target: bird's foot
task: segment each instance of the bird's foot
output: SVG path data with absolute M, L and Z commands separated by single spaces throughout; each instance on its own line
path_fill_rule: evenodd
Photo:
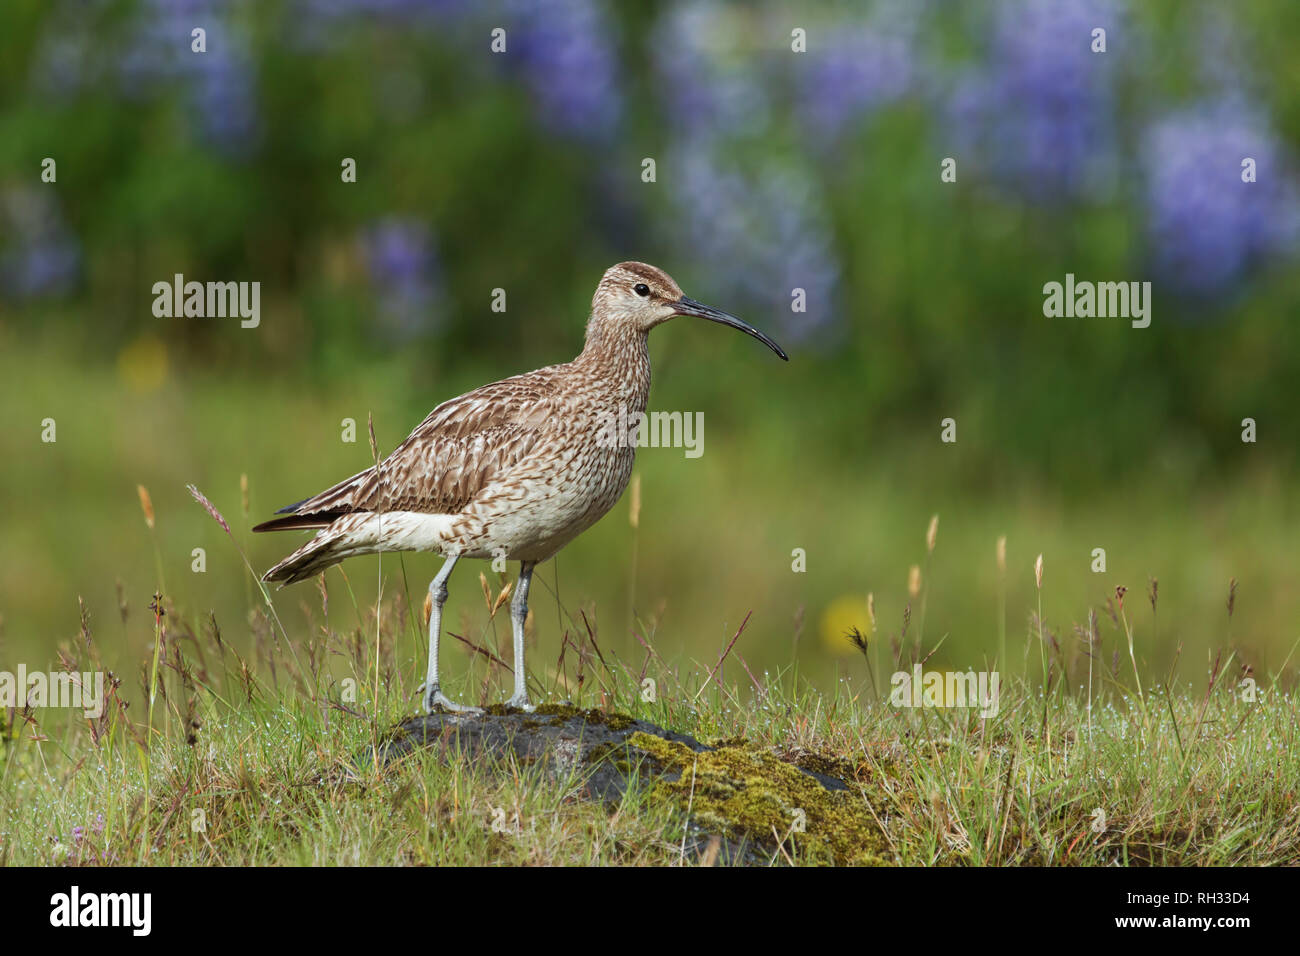
M 531 713 L 536 711 L 536 706 L 530 700 L 525 692 L 517 692 L 506 702 L 506 706 Z
M 452 701 L 441 692 L 439 687 L 436 685 L 426 690 L 424 697 L 424 706 L 427 713 L 433 714 L 436 708 L 444 712 L 458 714 L 481 715 L 483 710 L 477 707 L 457 703 Z

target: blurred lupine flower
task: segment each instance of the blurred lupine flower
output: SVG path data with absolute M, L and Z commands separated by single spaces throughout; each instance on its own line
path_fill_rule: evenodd
M 1205 102 L 1173 113 L 1153 124 L 1146 132 L 1141 149 L 1146 188 L 1145 201 L 1153 260 L 1162 275 L 1178 284 L 1178 291 L 1189 296 L 1227 293 L 1260 259 L 1295 251 L 1300 240 L 1300 195 L 1286 163 L 1280 143 L 1261 111 L 1237 97 Z M 1249 157 L 1256 162 L 1256 182 L 1242 182 L 1243 160 Z
M 338 19 L 360 15 L 379 20 L 388 20 L 408 23 L 412 21 L 459 11 L 467 6 L 467 0 L 301 0 L 302 14 Z
M 807 341 L 829 328 L 834 317 L 838 271 L 827 212 L 810 179 L 799 171 L 770 163 L 752 180 L 733 167 L 716 163 L 707 147 L 678 145 L 670 153 L 674 230 L 682 226 L 693 257 L 707 264 L 727 301 L 772 315 L 782 336 L 793 342 Z M 806 312 L 792 312 L 792 289 L 804 289 Z
M 209 144 L 232 156 L 247 153 L 255 142 L 258 126 L 253 64 L 245 40 L 224 20 L 223 5 L 212 0 L 148 0 L 139 7 L 138 20 L 119 65 L 120 82 L 127 95 L 138 98 L 149 98 L 165 94 L 177 81 L 184 85 L 192 108 L 200 116 L 200 133 Z M 205 53 L 193 53 L 191 32 L 198 26 L 206 30 Z
M 1203 89 L 1217 91 L 1243 91 L 1254 79 L 1250 70 L 1251 49 L 1237 23 L 1238 12 L 1231 6 L 1208 5 L 1198 9 L 1199 23 L 1196 31 L 1194 60 Z
M 737 47 L 736 38 L 744 33 L 737 19 L 746 15 L 743 11 L 706 0 L 687 0 L 674 6 L 659 20 L 648 43 L 654 59 L 657 86 L 664 95 L 663 117 L 670 127 L 680 133 L 735 134 L 761 129 L 768 124 L 770 115 L 769 99 L 754 55 Z
M 439 290 L 439 273 L 432 232 L 423 222 L 407 218 L 390 217 L 376 223 L 362 233 L 363 253 L 371 280 L 379 296 L 381 329 L 395 341 L 404 341 L 432 331 L 437 324 L 434 312 Z
M 1115 123 L 1115 95 L 1112 64 L 1118 61 L 1109 46 L 1121 32 L 1120 9 L 1113 0 L 1017 0 L 996 5 L 986 61 L 960 75 L 947 107 L 954 150 L 980 157 L 979 164 L 1003 184 L 1034 200 L 1055 200 L 1085 197 L 1109 188 L 1118 165 Z M 1107 31 L 1108 53 L 1092 53 L 1092 31 L 1100 27 Z
M 229 154 L 245 154 L 254 146 L 258 130 L 254 69 L 247 48 L 231 31 L 218 21 L 212 21 L 207 28 L 207 53 L 200 55 L 191 53 L 190 74 L 192 81 L 191 102 L 202 118 L 202 132 L 209 143 Z
M 682 225 L 692 256 L 709 263 L 724 296 L 739 307 L 773 314 L 778 333 L 790 342 L 806 341 L 831 326 L 838 275 L 828 217 L 823 199 L 804 170 L 769 160 L 757 173 L 741 171 L 735 164 L 716 162 L 714 154 L 723 149 L 720 137 L 750 134 L 770 129 L 772 108 L 757 53 L 740 45 L 736 38 L 753 32 L 750 11 L 705 0 L 686 0 L 674 6 L 658 23 L 650 41 L 658 83 L 665 96 L 663 116 L 679 137 L 667 155 L 674 229 Z M 794 289 L 803 289 L 804 312 L 792 311 Z
M 608 20 L 594 0 L 506 0 L 507 64 L 518 64 L 545 121 L 561 132 L 590 140 L 606 139 L 613 131 L 621 117 L 622 101 L 619 85 L 617 55 Z
M 831 30 L 829 23 L 810 35 L 808 53 L 792 61 L 802 68 L 799 89 L 803 113 L 816 133 L 834 137 L 854 122 L 912 92 L 924 71 L 918 71 L 916 49 L 923 3 L 884 0 L 865 16 L 850 14 L 844 23 Z
M 429 27 L 462 33 L 466 42 L 488 43 L 488 30 L 500 27 L 506 30 L 506 50 L 500 65 L 524 80 L 544 122 L 563 134 L 589 140 L 606 139 L 615 129 L 622 112 L 617 56 L 608 19 L 595 0 L 497 0 L 475 3 L 464 0 L 299 0 L 308 34 L 301 45 L 318 50 L 345 36 L 338 28 L 338 20 L 360 17 L 409 28 Z
M 14 189 L 0 197 L 0 264 L 0 292 L 7 298 L 19 300 L 66 292 L 75 284 L 80 275 L 82 258 L 80 243 L 63 222 L 52 187 Z
M 162 0 L 145 0 L 136 9 L 134 22 L 119 61 L 119 77 L 123 90 L 128 96 L 141 99 L 157 95 L 166 90 L 170 82 L 183 77 L 186 58 L 191 55 L 191 31 L 198 26 L 207 26 L 195 21 L 200 18 L 206 20 L 210 11 L 207 4 L 184 3 L 168 4 Z
M 45 98 L 64 99 L 77 94 L 94 76 L 97 50 L 91 32 L 75 22 L 52 20 L 54 24 L 39 42 L 32 59 L 31 82 L 34 89 Z
M 288 41 L 296 49 L 313 53 L 329 52 L 352 36 L 351 24 L 342 21 L 366 21 L 405 30 L 438 26 L 440 30 L 465 26 L 464 14 L 475 5 L 474 0 L 292 0 L 289 10 L 296 28 Z

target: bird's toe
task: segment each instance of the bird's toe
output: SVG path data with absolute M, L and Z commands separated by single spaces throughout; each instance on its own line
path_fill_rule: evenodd
M 483 709 L 476 707 L 458 703 L 451 700 L 438 690 L 434 689 L 431 693 L 426 694 L 424 704 L 427 713 L 442 712 L 446 713 L 472 715 L 482 715 Z

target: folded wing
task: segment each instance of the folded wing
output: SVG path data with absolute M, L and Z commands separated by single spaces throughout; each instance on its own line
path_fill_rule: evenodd
M 435 514 L 456 514 L 463 510 L 481 490 L 524 458 L 536 444 L 548 422 L 554 421 L 554 398 L 559 367 L 551 367 L 482 387 L 438 406 L 387 459 L 314 496 L 280 510 L 285 516 L 255 526 L 254 532 L 325 527 L 346 514 L 405 511 Z

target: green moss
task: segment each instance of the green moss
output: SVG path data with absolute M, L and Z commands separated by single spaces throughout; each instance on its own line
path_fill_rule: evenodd
M 608 713 L 594 709 L 582 709 L 571 705 L 555 704 L 542 704 L 537 707 L 535 714 L 539 716 L 557 717 L 562 720 L 578 717 L 588 724 L 602 724 L 615 732 L 627 729 L 635 722 L 634 718 L 622 714 Z
M 609 764 L 624 777 L 628 778 L 638 769 L 637 762 L 631 758 L 638 755 L 627 742 L 602 744 L 592 749 L 584 759 L 584 763 L 591 768 L 603 763 Z
M 801 769 L 850 782 L 869 780 L 874 769 L 869 765 L 850 761 L 840 757 L 835 757 L 804 750 L 799 750 L 783 754 L 783 759 Z
M 647 754 L 666 772 L 678 774 L 674 780 L 661 779 L 654 786 L 654 792 L 671 799 L 703 826 L 716 829 L 733 838 L 747 838 L 774 847 L 781 840 L 805 861 L 842 865 L 880 865 L 892 862 L 887 842 L 859 791 L 829 791 L 813 778 L 764 749 L 745 743 L 733 743 L 697 754 L 684 745 L 643 733 L 633 733 L 629 742 Z M 802 809 L 804 832 L 790 832 L 799 818 Z

